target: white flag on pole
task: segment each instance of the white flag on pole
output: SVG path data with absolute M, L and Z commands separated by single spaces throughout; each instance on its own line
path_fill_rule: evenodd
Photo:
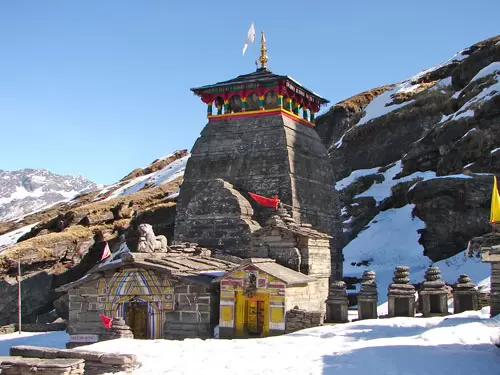
M 247 35 L 243 49 L 243 55 L 244 55 L 249 44 L 254 42 L 256 35 L 253 20 L 248 31 Z

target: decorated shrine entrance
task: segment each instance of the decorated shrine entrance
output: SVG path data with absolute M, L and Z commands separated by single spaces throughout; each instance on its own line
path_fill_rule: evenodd
M 124 304 L 125 316 L 126 323 L 132 330 L 134 334 L 134 339 L 148 339 L 150 336 L 148 328 L 148 306 L 147 302 L 134 300 L 132 300 Z
M 269 313 L 269 294 L 260 293 L 255 295 L 248 296 L 241 292 L 236 292 L 236 311 L 235 322 L 237 329 L 236 336 L 264 337 L 268 335 L 269 331 L 269 321 L 268 317 Z

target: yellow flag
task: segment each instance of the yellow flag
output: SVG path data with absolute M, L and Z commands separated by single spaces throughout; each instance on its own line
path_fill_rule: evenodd
M 490 219 L 490 223 L 500 223 L 500 196 L 499 194 L 497 180 L 496 176 L 494 176 L 494 182 L 492 194 L 491 205 Z

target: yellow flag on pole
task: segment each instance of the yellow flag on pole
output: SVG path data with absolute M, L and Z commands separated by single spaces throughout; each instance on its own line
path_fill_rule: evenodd
M 500 223 L 500 197 L 498 189 L 498 185 L 496 176 L 494 176 L 494 183 L 493 187 L 491 203 L 490 222 L 491 224 L 496 223 Z

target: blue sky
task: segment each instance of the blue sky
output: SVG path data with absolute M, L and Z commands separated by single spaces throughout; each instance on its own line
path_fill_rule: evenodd
M 240 52 L 249 26 L 253 19 L 258 33 L 264 28 L 268 43 L 269 67 L 273 72 L 289 75 L 334 103 L 367 89 L 402 80 L 451 57 L 456 52 L 476 42 L 498 34 L 498 0 L 383 1 L 361 0 L 355 2 L 339 1 L 232 1 L 80 0 L 0 0 L 0 169 L 46 168 L 56 173 L 82 175 L 99 183 L 112 183 L 133 170 L 177 149 L 190 149 L 206 122 L 206 107 L 189 89 L 254 71 L 259 44 L 252 44 L 244 58 Z

